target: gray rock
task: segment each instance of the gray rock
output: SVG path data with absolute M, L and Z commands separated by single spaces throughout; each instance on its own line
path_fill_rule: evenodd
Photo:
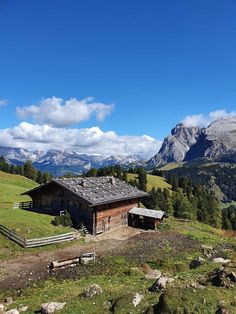
M 214 263 L 226 264 L 232 261 L 230 259 L 226 259 L 219 257 L 215 257 L 217 258 L 213 258 L 211 261 Z
M 190 269 L 194 269 L 199 267 L 200 266 L 206 261 L 205 259 L 201 257 L 198 257 L 193 260 L 191 262 L 189 266 Z
M 19 312 L 26 312 L 28 310 L 28 306 L 22 306 L 19 308 Z
M 156 280 L 160 278 L 162 274 L 161 271 L 160 271 L 156 269 L 152 270 L 149 270 L 145 275 L 145 279 L 147 279 Z
M 19 311 L 16 309 L 12 309 L 8 311 L 7 310 L 6 314 L 19 314 Z
M 137 307 L 141 301 L 143 297 L 143 295 L 141 295 L 138 293 L 136 293 L 133 299 L 132 304 L 135 306 L 133 307 Z
M 90 286 L 85 289 L 82 295 L 87 298 L 91 298 L 102 293 L 103 292 L 102 288 L 98 285 L 96 284 L 94 284 Z
M 219 158 L 227 155 L 229 159 L 234 158 L 235 160 L 236 144 L 236 115 L 231 117 L 227 117 L 218 119 L 212 122 L 204 131 L 198 139 L 195 145 L 192 145 L 190 149 L 186 154 L 185 160 L 192 160 L 196 158 L 205 157 L 213 159 L 219 159 Z
M 198 158 L 207 158 L 220 160 L 220 158 L 224 158 L 224 161 L 231 160 L 236 160 L 236 116 L 231 116 L 218 119 L 212 122 L 207 128 L 203 128 L 187 126 L 182 123 L 176 125 L 175 129 L 172 129 L 171 134 L 165 138 L 159 152 L 147 162 L 147 167 L 151 168 L 163 165 L 170 162 L 176 162 L 189 161 Z
M 163 165 L 170 162 L 179 162 L 183 161 L 187 152 L 193 144 L 195 144 L 202 130 L 198 127 L 187 127 L 182 123 L 178 123 L 176 127 L 171 130 L 171 135 L 167 136 L 164 140 L 162 145 L 158 153 L 148 161 L 148 166 L 150 167 Z
M 174 281 L 174 279 L 172 278 L 167 277 L 163 276 L 161 276 L 149 289 L 149 291 L 154 292 L 160 291 L 166 288 L 167 284 L 168 284 Z
M 66 304 L 64 301 L 64 303 L 54 302 L 48 302 L 50 303 L 46 303 L 42 304 L 41 309 L 42 314 L 51 314 L 64 308 Z
M 5 300 L 5 304 L 6 302 L 8 306 L 9 305 L 13 303 L 13 298 L 12 297 L 7 297 Z

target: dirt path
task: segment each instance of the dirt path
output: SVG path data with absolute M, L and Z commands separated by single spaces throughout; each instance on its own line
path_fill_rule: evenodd
M 161 252 L 166 250 L 167 247 L 171 247 L 172 251 L 178 250 L 180 245 L 185 247 L 192 248 L 194 243 L 192 240 L 183 236 L 171 233 L 141 232 L 135 229 L 126 228 L 119 231 L 97 238 L 98 242 L 80 243 L 61 249 L 57 249 L 53 251 L 47 251 L 40 253 L 35 253 L 12 259 L 2 262 L 0 268 L 0 273 L 5 274 L 4 278 L 0 281 L 0 290 L 15 288 L 19 289 L 28 285 L 33 281 L 42 280 L 52 276 L 52 275 L 47 266 L 54 260 L 59 260 L 76 257 L 86 252 L 96 252 L 97 257 L 101 257 L 105 255 L 121 255 L 131 259 L 139 260 L 141 262 L 157 254 L 161 257 Z

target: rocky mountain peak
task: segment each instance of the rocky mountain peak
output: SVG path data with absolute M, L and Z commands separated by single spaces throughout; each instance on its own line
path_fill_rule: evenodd
M 202 129 L 198 127 L 186 127 L 183 123 L 179 123 L 171 130 L 171 134 L 165 138 L 161 147 L 158 153 L 152 158 L 148 162 L 148 167 L 155 167 L 171 162 L 179 162 L 183 160 L 187 152 L 193 144 L 195 144 L 198 138 L 202 131 Z

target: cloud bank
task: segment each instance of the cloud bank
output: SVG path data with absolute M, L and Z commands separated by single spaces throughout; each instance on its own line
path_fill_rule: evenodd
M 105 104 L 100 102 L 95 102 L 93 98 L 89 97 L 81 100 L 74 98 L 67 100 L 63 100 L 62 98 L 54 97 L 46 98 L 41 100 L 38 104 L 16 108 L 16 112 L 18 116 L 21 120 L 31 120 L 39 124 L 45 124 L 60 128 L 75 125 L 88 120 L 95 116 L 98 121 L 103 121 L 112 111 L 114 106 Z
M 20 124 L 12 128 L 0 130 L 0 146 L 21 147 L 29 149 L 38 149 L 42 150 L 57 149 L 73 150 L 79 153 L 96 154 L 100 154 L 104 156 L 119 155 L 139 155 L 145 158 L 148 158 L 154 155 L 159 149 L 161 145 L 161 142 L 147 135 L 139 136 L 131 136 L 127 135 L 121 136 L 112 131 L 104 132 L 98 127 L 74 129 L 70 128 L 57 128 L 47 124 L 42 125 L 25 122 L 21 122 Z
M 222 118 L 231 117 L 236 116 L 236 112 L 232 111 L 233 112 L 228 112 L 224 109 L 220 109 L 220 110 L 213 111 L 206 115 L 202 114 L 203 113 L 191 115 L 186 116 L 182 121 L 183 124 L 187 127 L 199 126 L 200 127 L 206 127 L 212 122 L 215 120 Z

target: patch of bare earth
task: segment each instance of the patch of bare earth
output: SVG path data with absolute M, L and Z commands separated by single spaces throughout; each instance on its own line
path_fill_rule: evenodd
M 128 227 L 113 233 L 100 237 L 100 241 L 87 243 L 83 244 L 79 243 L 69 247 L 53 251 L 36 254 L 28 254 L 19 258 L 11 259 L 1 263 L 0 272 L 5 275 L 0 278 L 0 290 L 15 288 L 19 289 L 28 286 L 34 281 L 43 280 L 54 276 L 63 278 L 78 278 L 86 275 L 84 268 L 80 274 L 81 266 L 77 266 L 72 268 L 62 270 L 57 273 L 52 272 L 48 269 L 48 265 L 55 260 L 61 260 L 75 257 L 87 252 L 96 252 L 97 258 L 101 259 L 106 256 L 122 256 L 133 262 L 139 263 L 143 263 L 156 257 L 160 258 L 164 257 L 167 252 L 174 255 L 181 250 L 195 250 L 199 245 L 195 241 L 182 235 L 171 232 L 165 232 L 161 233 L 150 231 L 143 232 L 139 230 Z

